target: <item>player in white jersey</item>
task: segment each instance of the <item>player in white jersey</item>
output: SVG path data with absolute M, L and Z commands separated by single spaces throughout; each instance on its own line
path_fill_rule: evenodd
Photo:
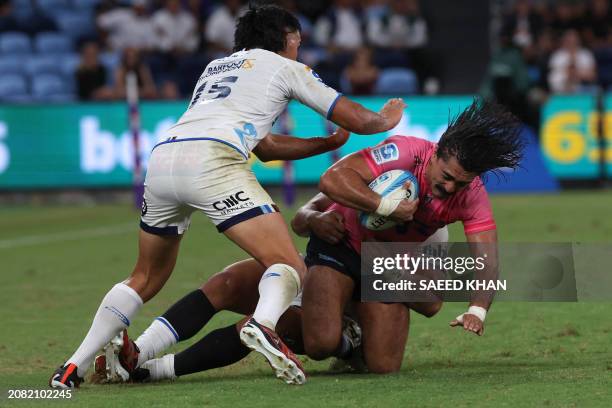
M 259 284 L 260 299 L 253 316 L 241 329 L 241 339 L 246 346 L 263 354 L 279 376 L 289 383 L 304 383 L 305 375 L 298 360 L 288 350 L 273 330 L 279 318 L 299 292 L 306 267 L 295 247 L 283 218 L 269 196 L 258 183 L 247 162 L 251 150 L 262 160 L 296 160 L 335 149 L 346 141 L 348 133 L 342 129 L 328 138 L 303 139 L 270 134 L 271 127 L 291 99 L 296 99 L 349 131 L 362 134 L 385 132 L 399 123 L 405 104 L 399 99 L 391 99 L 379 113 L 372 112 L 342 96 L 324 84 L 310 68 L 296 61 L 300 38 L 300 24 L 292 14 L 274 5 L 249 10 L 239 21 L 235 33 L 236 52 L 229 57 L 213 61 L 207 66 L 197 84 L 189 107 L 178 123 L 168 131 L 168 138 L 153 148 L 145 182 L 145 195 L 140 227 L 138 260 L 130 277 L 112 288 L 102 300 L 89 331 L 78 349 L 49 379 L 50 386 L 65 388 L 78 386 L 98 350 L 129 325 L 141 306 L 161 289 L 174 268 L 182 235 L 188 228 L 191 214 L 198 210 L 204 212 L 222 232 L 266 268 Z M 135 364 L 123 362 L 129 372 Z

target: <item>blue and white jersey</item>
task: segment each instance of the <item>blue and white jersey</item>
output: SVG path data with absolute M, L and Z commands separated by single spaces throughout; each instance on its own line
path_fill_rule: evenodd
M 323 116 L 329 117 L 340 94 L 335 90 L 325 85 L 314 71 L 304 64 L 285 58 L 275 53 L 261 49 L 253 49 L 237 52 L 228 57 L 212 61 L 206 68 L 196 84 L 189 107 L 179 120 L 168 132 L 168 138 L 179 139 L 204 138 L 215 139 L 233 146 L 247 157 L 256 146 L 270 131 L 274 122 L 284 110 L 291 99 L 295 99 L 313 109 Z

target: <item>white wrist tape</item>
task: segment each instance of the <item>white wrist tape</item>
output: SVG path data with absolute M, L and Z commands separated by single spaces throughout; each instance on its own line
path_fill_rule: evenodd
M 461 323 L 463 323 L 463 318 L 465 314 L 470 314 L 474 315 L 479 318 L 482 322 L 484 322 L 486 317 L 487 311 L 485 308 L 478 306 L 470 306 L 467 312 L 457 316 L 456 320 Z
M 387 216 L 393 213 L 399 205 L 400 204 L 400 200 L 395 200 L 388 197 L 382 197 L 378 208 L 374 211 L 378 214 L 383 216 Z

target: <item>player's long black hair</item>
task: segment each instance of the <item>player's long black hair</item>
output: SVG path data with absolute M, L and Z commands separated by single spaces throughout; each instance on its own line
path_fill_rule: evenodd
M 448 128 L 442 136 L 438 144 L 437 156 L 447 161 L 450 156 L 455 156 L 465 171 L 481 175 L 489 170 L 499 175 L 500 168 L 509 168 L 516 169 L 520 164 L 523 154 L 525 143 L 520 134 L 521 123 L 516 117 L 502 106 L 490 100 L 474 99 L 473 103 L 459 115 L 451 119 Z
M 245 49 L 261 48 L 269 51 L 276 52 L 282 51 L 286 45 L 286 34 L 290 32 L 301 31 L 301 27 L 297 18 L 288 11 L 278 6 L 269 4 L 258 6 L 251 5 L 249 10 L 238 21 L 234 37 L 234 51 Z

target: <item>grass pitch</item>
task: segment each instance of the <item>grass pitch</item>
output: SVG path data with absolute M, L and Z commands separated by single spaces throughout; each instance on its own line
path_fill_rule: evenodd
M 0 406 L 72 406 L 94 407 L 231 406 L 235 407 L 362 406 L 490 406 L 501 407 L 544 406 L 559 407 L 612 406 L 612 324 L 610 303 L 496 303 L 487 320 L 486 331 L 482 338 L 448 327 L 448 322 L 466 309 L 464 304 L 446 304 L 439 315 L 429 320 L 413 314 L 402 372 L 390 376 L 328 374 L 328 363 L 305 360 L 309 378 L 306 386 L 287 386 L 275 379 L 266 363 L 255 354 L 231 367 L 181 378 L 175 382 L 143 385 L 83 385 L 69 401 L 7 400 L 7 389 L 44 389 L 53 370 L 73 352 L 86 332 L 97 306 L 109 287 L 128 276 L 135 260 L 138 214 L 126 205 L 73 206 L 3 208 L 0 213 L 0 382 Z M 556 195 L 494 196 L 492 200 L 502 242 L 610 242 L 612 238 L 612 193 L 582 192 Z M 129 330 L 135 336 L 168 306 L 230 262 L 246 257 L 244 253 L 215 231 L 213 227 L 202 215 L 196 215 L 182 246 L 176 270 L 162 292 L 142 309 Z M 234 322 L 237 316 L 226 312 L 219 314 L 193 342 L 209 330 Z M 451 228 L 451 239 L 462 240 L 461 225 Z M 299 239 L 302 250 L 306 241 Z M 191 343 L 185 341 L 177 350 Z

